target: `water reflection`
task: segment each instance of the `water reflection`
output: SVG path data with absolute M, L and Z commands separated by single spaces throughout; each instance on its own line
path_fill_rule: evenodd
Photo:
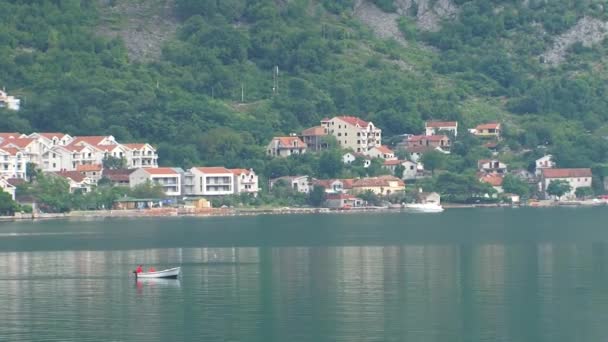
M 597 341 L 608 335 L 606 320 L 608 316 L 608 250 L 604 241 L 590 244 L 470 244 L 322 247 L 184 248 L 114 251 L 17 252 L 0 254 L 0 341 L 24 341 L 36 338 L 68 341 L 85 340 L 122 340 L 143 341 L 167 338 L 171 340 L 309 341 Z M 182 266 L 181 279 L 133 279 L 130 272 L 137 263 L 158 268 Z

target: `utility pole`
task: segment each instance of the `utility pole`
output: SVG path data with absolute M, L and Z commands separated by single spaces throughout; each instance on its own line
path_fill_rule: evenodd
M 242 81 L 241 84 L 241 103 L 244 103 L 244 85 Z

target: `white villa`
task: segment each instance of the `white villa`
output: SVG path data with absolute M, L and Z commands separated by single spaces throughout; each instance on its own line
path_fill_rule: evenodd
M 299 137 L 295 136 L 289 136 L 285 137 L 274 137 L 268 145 L 266 150 L 268 155 L 274 157 L 287 157 L 291 155 L 298 154 L 302 154 L 306 153 L 307 145 Z
M 542 169 L 551 168 L 555 168 L 556 164 L 553 160 L 553 156 L 549 154 L 540 158 L 535 161 L 535 175 L 540 177 Z
M 234 194 L 245 193 L 249 193 L 256 196 L 259 191 L 258 177 L 252 169 L 230 169 L 234 176 Z
M 44 171 L 50 172 L 67 171 L 75 171 L 80 165 L 97 165 L 102 164 L 104 158 L 111 156 L 124 159 L 126 168 L 157 167 L 157 151 L 150 144 L 122 144 L 116 141 L 113 136 L 85 136 L 75 137 L 62 133 L 33 133 L 29 135 L 17 133 L 0 133 L 0 149 L 15 149 L 20 152 L 21 157 L 26 159 L 25 163 L 30 162 L 34 163 Z
M 14 110 L 16 111 L 20 110 L 21 101 L 13 96 L 9 96 L 4 90 L 0 90 L 0 108 L 6 108 L 10 110 Z
M 233 194 L 235 190 L 234 181 L 234 173 L 230 170 L 223 167 L 194 167 L 189 170 L 192 178 L 190 183 L 186 189 L 186 195 L 197 196 L 216 196 L 229 195 Z
M 2 178 L 0 178 L 0 191 L 6 192 L 10 195 L 13 200 L 15 200 L 15 195 L 16 187 L 9 183 L 6 179 Z
M 13 147 L 0 147 L 0 178 L 17 178 L 26 179 L 26 167 L 28 160 L 25 154 L 18 149 Z
M 425 136 L 429 136 L 441 134 L 440 132 L 451 132 L 456 138 L 458 127 L 458 122 L 452 121 L 442 122 L 444 121 L 426 121 L 425 124 Z
M 381 129 L 375 127 L 372 122 L 368 122 L 353 116 L 337 116 L 331 119 L 327 118 L 321 121 L 321 126 L 327 129 L 327 132 L 335 137 L 342 148 L 347 149 L 349 148 L 356 152 L 365 153 L 375 146 L 381 146 Z
M 285 176 L 273 179 L 269 183 L 271 189 L 277 182 L 282 181 L 286 182 L 290 187 L 296 191 L 303 193 L 309 193 L 311 186 L 310 181 L 308 176 L 305 175 L 301 176 Z
M 398 159 L 396 158 L 394 153 L 391 149 L 386 146 L 382 145 L 378 145 L 380 146 L 375 146 L 370 149 L 366 154 L 371 157 L 374 158 L 380 158 L 386 160 L 394 160 Z
M 539 190 L 543 192 L 548 199 L 552 197 L 546 193 L 546 191 L 551 181 L 556 180 L 563 180 L 568 182 L 571 187 L 571 191 L 564 195 L 563 198 L 570 199 L 574 198 L 576 189 L 583 187 L 591 187 L 592 183 L 592 173 L 590 168 L 573 168 L 567 169 L 545 168 L 541 170 L 540 177 Z
M 181 196 L 181 174 L 176 169 L 167 167 L 160 167 L 158 168 L 140 168 L 129 175 L 129 183 L 130 187 L 134 187 L 140 184 L 143 184 L 147 182 L 162 186 L 164 191 L 167 196 Z

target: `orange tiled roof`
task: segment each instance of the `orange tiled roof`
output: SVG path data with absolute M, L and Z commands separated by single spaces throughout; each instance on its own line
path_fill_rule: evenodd
M 552 168 L 554 169 L 549 168 L 545 168 L 541 170 L 543 177 L 548 178 L 569 178 L 588 177 L 592 177 L 591 169 L 587 168 L 568 168 L 562 169 Z
M 101 171 L 103 167 L 101 164 L 87 164 L 83 165 L 77 165 L 76 167 L 76 171 L 81 172 Z
M 147 145 L 144 143 L 129 143 L 127 144 L 121 144 L 124 146 L 130 149 L 136 149 L 138 150 L 143 148 Z
M 64 137 L 67 134 L 55 132 L 48 133 L 50 132 L 47 132 L 43 133 L 35 133 L 50 140 L 52 140 L 53 137 L 56 137 L 60 139 Z
M 393 176 L 381 176 L 383 177 L 365 178 L 359 179 L 354 181 L 353 187 L 386 187 L 390 186 L 389 182 L 393 181 L 397 182 L 398 186 L 403 186 L 406 184 L 402 180 Z
M 168 167 L 159 167 L 157 168 L 145 168 L 144 171 L 151 175 L 168 175 L 166 174 L 175 175 L 179 173 L 172 168 Z
M 316 126 L 309 128 L 302 131 L 301 134 L 303 136 L 323 136 L 327 135 L 327 131 L 325 127 L 321 126 Z
M 25 148 L 37 139 L 29 138 L 14 138 L 16 139 L 11 139 L 7 140 L 3 146 L 7 146 L 10 145 L 16 146 L 18 148 Z
M 487 123 L 485 124 L 481 124 L 476 127 L 476 130 L 491 129 L 499 129 L 500 127 L 500 123 Z
M 68 178 L 73 180 L 74 181 L 80 183 L 87 177 L 78 171 L 61 171 L 59 172 L 53 172 L 57 175 L 64 178 Z
M 385 166 L 388 166 L 399 165 L 405 161 L 402 160 L 385 160 L 384 163 Z
M 427 121 L 425 124 L 426 127 L 440 128 L 441 127 L 455 127 L 457 126 L 457 122 L 453 121 Z
M 0 148 L 1 151 L 5 151 L 7 153 L 12 156 L 15 156 L 20 150 L 16 148 L 12 147 L 4 147 Z
M 94 146 L 99 145 L 102 141 L 108 137 L 109 136 L 78 136 L 80 137 L 75 137 L 73 142 L 70 144 L 80 144 L 78 143 L 84 142 Z
M 236 168 L 238 169 L 229 169 L 230 172 L 236 175 L 246 174 L 250 174 L 251 170 L 240 168 Z
M 368 126 L 369 124 L 370 123 L 357 117 L 351 116 L 338 116 L 335 118 L 337 118 L 349 124 L 354 125 L 359 125 L 359 126 L 364 128 Z
M 394 153 L 391 149 L 384 145 L 379 145 L 381 146 L 376 146 L 375 148 L 380 151 L 380 152 L 385 154 Z
M 5 133 L 0 133 L 0 139 L 6 140 L 9 139 L 15 139 L 20 137 L 21 135 L 20 133 L 14 132 L 9 132 Z
M 230 170 L 224 167 L 196 167 L 196 169 L 203 173 L 210 174 L 230 174 L 231 172 Z
M 482 182 L 487 183 L 493 186 L 501 186 L 503 182 L 503 178 L 501 175 L 495 174 L 487 174 L 489 175 L 482 176 L 480 180 Z
M 291 137 L 275 137 L 274 140 L 278 140 L 280 149 L 281 148 L 306 148 L 306 144 L 299 138 L 290 136 Z M 295 145 L 292 143 L 296 143 Z

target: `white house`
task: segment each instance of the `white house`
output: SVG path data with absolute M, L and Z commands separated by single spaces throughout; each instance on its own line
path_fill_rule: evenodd
M 14 110 L 16 111 L 20 110 L 20 106 L 21 104 L 20 99 L 18 99 L 13 96 L 9 96 L 5 91 L 1 90 L 0 91 L 0 108 L 6 108 L 10 110 Z
M 6 192 L 10 195 L 13 200 L 15 200 L 15 197 L 16 187 L 11 184 L 5 179 L 4 178 L 0 178 L 0 191 Z
M 567 169 L 545 168 L 541 169 L 541 173 L 539 186 L 539 190 L 543 192 L 548 199 L 552 197 L 546 193 L 548 187 L 551 181 L 558 180 L 567 181 L 572 189 L 561 198 L 570 199 L 575 198 L 575 192 L 577 188 L 586 187 L 591 187 L 592 183 L 592 173 L 590 168 L 573 168 Z
M 130 188 L 148 182 L 162 186 L 164 191 L 167 196 L 181 196 L 181 174 L 173 168 L 165 167 L 161 167 L 159 168 L 140 168 L 129 175 L 129 182 Z
M 158 163 L 158 157 L 157 152 L 155 148 L 149 144 L 145 143 L 131 143 L 129 144 L 122 144 L 123 147 L 127 149 L 126 151 L 126 158 L 127 168 L 153 168 L 157 167 Z M 119 157 L 119 155 L 115 155 L 115 157 Z
M 103 170 L 103 165 L 101 164 L 88 164 L 86 165 L 77 165 L 76 170 L 78 172 L 89 178 L 95 182 L 95 185 L 102 178 Z
M 418 164 L 414 162 L 407 160 L 385 160 L 383 167 L 391 171 L 392 174 L 394 174 L 397 166 L 400 165 L 404 167 L 403 173 L 400 178 L 404 180 L 408 180 L 415 179 L 418 174 Z
M 327 132 L 335 137 L 340 145 L 344 149 L 351 149 L 356 152 L 364 153 L 368 151 L 373 147 L 381 145 L 381 134 L 382 130 L 374 126 L 374 124 L 353 116 L 337 116 L 331 119 L 327 118 L 321 121 L 321 126 L 327 129 Z
M 425 135 L 430 136 L 440 134 L 440 132 L 448 132 L 452 133 L 455 138 L 457 136 L 458 122 L 452 121 L 446 121 L 448 122 L 440 121 L 426 121 L 425 124 Z
M 191 195 L 198 196 L 215 196 L 230 195 L 234 193 L 234 173 L 228 169 L 221 167 L 192 167 L 189 171 L 192 175 L 192 180 Z
M 535 172 L 536 176 L 540 176 L 541 174 L 541 170 L 547 168 L 555 168 L 556 164 L 553 160 L 553 156 L 549 154 L 540 158 L 535 161 Z
M 382 145 L 378 145 L 380 146 L 375 146 L 369 149 L 367 153 L 366 154 L 371 157 L 374 158 L 380 158 L 386 160 L 394 160 L 398 159 L 396 158 L 394 153 L 391 149 L 386 146 Z
M 277 178 L 270 180 L 269 184 L 271 189 L 277 182 L 282 181 L 286 182 L 291 188 L 298 192 L 305 193 L 309 193 L 311 187 L 310 181 L 308 176 L 305 175 L 301 176 L 285 176 Z
M 274 157 L 286 157 L 292 155 L 298 154 L 302 154 L 306 153 L 307 145 L 299 137 L 295 136 L 289 136 L 287 137 L 274 137 L 271 141 L 267 146 L 266 150 L 268 155 Z
M 346 191 L 347 190 L 343 181 L 344 180 L 336 179 L 316 180 L 316 179 L 312 182 L 313 186 L 321 186 L 325 189 L 325 193 L 331 194 L 342 193 Z
M 84 193 L 90 192 L 95 186 L 96 182 L 88 177 L 77 171 L 63 171 L 59 172 L 54 172 L 48 173 L 65 179 L 69 182 L 69 190 L 71 194 L 77 191 Z
M 230 169 L 234 176 L 234 194 L 245 193 L 250 193 L 256 196 L 259 191 L 258 177 L 252 169 Z
M 474 135 L 484 138 L 493 138 L 500 139 L 501 134 L 502 130 L 501 124 L 496 122 L 481 124 L 472 129 L 468 130 Z
M 366 168 L 370 166 L 371 164 L 371 160 L 372 158 L 370 156 L 359 153 L 347 152 L 342 157 L 343 163 L 346 164 L 351 164 L 358 158 L 362 158 L 363 160 L 363 167 Z
M 507 164 L 506 164 L 495 159 L 484 159 L 478 161 L 478 170 L 481 172 L 488 173 L 492 173 L 505 174 L 507 171 Z
M 67 145 L 75 139 L 68 134 L 60 133 L 41 133 L 35 132 L 27 136 L 29 138 L 41 139 L 49 148 L 53 146 L 63 146 Z
M 0 150 L 0 177 L 9 178 L 15 178 L 26 179 L 26 167 L 28 160 L 27 156 L 23 152 L 16 148 L 12 147 L 2 147 Z

